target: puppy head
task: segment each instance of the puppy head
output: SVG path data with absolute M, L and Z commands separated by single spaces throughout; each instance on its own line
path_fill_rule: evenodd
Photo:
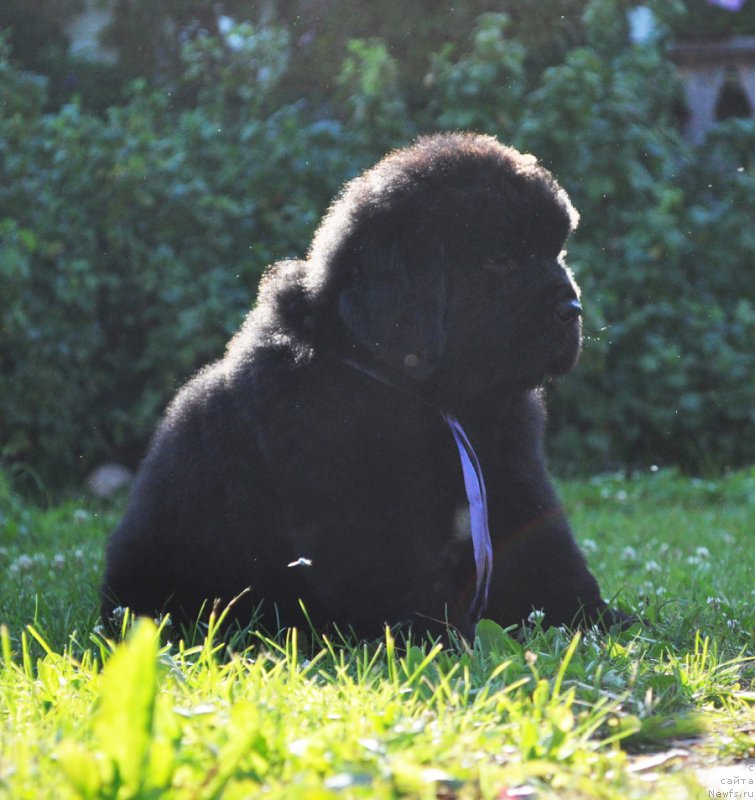
M 308 282 L 310 291 L 325 299 L 358 344 L 380 362 L 420 381 L 433 381 L 464 394 L 477 393 L 493 382 L 524 386 L 537 385 L 548 375 L 566 372 L 576 359 L 581 341 L 576 286 L 562 263 L 561 248 L 579 218 L 564 191 L 535 159 L 499 144 L 493 137 L 460 134 L 424 137 L 411 147 L 394 152 L 344 187 L 315 235 L 309 257 Z

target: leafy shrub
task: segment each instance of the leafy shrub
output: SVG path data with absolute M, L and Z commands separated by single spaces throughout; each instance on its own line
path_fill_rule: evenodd
M 594 469 L 651 462 L 674 463 L 693 470 L 731 466 L 749 461 L 754 422 L 747 389 L 752 367 L 753 305 L 747 274 L 755 244 L 752 226 L 754 125 L 750 119 L 723 123 L 698 151 L 681 141 L 673 111 L 681 89 L 660 43 L 628 47 L 621 0 L 589 0 L 577 31 L 570 16 L 569 40 L 582 42 L 540 73 L 515 35 L 523 23 L 498 13 L 480 16 L 465 48 L 442 47 L 426 55 L 424 80 L 406 81 L 404 64 L 378 39 L 356 40 L 347 48 L 327 102 L 290 98 L 293 45 L 287 33 L 273 26 L 242 25 L 220 37 L 198 36 L 183 46 L 181 74 L 161 91 L 136 83 L 128 102 L 99 117 L 74 104 L 45 115 L 45 89 L 40 79 L 9 67 L 6 52 L 0 52 L 0 427 L 0 447 L 7 456 L 30 463 L 49 479 L 70 480 L 106 457 L 136 463 L 158 414 L 179 384 L 199 365 L 221 354 L 224 343 L 252 302 L 259 273 L 274 259 L 304 255 L 313 227 L 342 182 L 394 146 L 404 144 L 417 132 L 466 126 L 495 133 L 523 150 L 535 152 L 568 189 L 583 216 L 569 255 L 584 289 L 588 342 L 578 373 L 551 390 L 552 452 L 563 468 Z
M 199 364 L 220 354 L 227 338 L 251 303 L 259 273 L 274 258 L 301 255 L 321 211 L 350 168 L 340 144 L 340 126 L 306 120 L 299 105 L 288 106 L 256 116 L 270 87 L 256 83 L 259 93 L 247 114 L 236 104 L 209 100 L 176 115 L 169 111 L 166 95 L 142 90 L 123 108 L 112 108 L 104 120 L 69 105 L 54 115 L 40 115 L 42 89 L 28 79 L 3 67 L 1 92 L 17 99 L 0 110 L 0 293 L 3 323 L 0 329 L 0 427 L 5 454 L 34 463 L 50 478 L 78 474 L 105 456 L 135 462 L 161 408 L 176 388 Z M 29 89 L 37 90 L 37 102 L 28 99 Z
M 430 69 L 425 80 L 426 87 L 430 90 L 427 108 L 430 126 L 439 129 L 464 129 L 490 133 L 509 138 L 513 135 L 525 92 L 524 67 L 526 49 L 506 36 L 510 25 L 510 18 L 504 14 L 487 13 L 479 18 L 472 35 L 472 46 L 469 53 L 453 59 L 452 47 L 445 47 L 432 56 Z
M 399 66 L 382 41 L 375 39 L 370 40 L 356 39 L 349 43 L 348 52 L 336 80 L 337 91 L 336 99 L 340 104 L 347 128 L 354 134 L 364 150 L 371 153 L 380 153 L 411 137 L 416 130 L 411 122 L 399 84 Z
M 571 50 L 564 64 L 547 71 L 540 87 L 530 98 L 518 141 L 542 155 L 570 192 L 582 214 L 582 224 L 571 247 L 572 259 L 585 292 L 589 338 L 579 373 L 553 391 L 554 451 L 559 459 L 596 466 L 645 464 L 656 460 L 695 470 L 745 463 L 753 456 L 747 440 L 755 421 L 745 376 L 753 370 L 751 347 L 755 322 L 747 272 L 755 247 L 755 234 L 744 218 L 752 213 L 755 179 L 746 154 L 754 152 L 755 126 L 750 119 L 723 124 L 700 151 L 691 149 L 679 138 L 672 114 L 678 86 L 671 67 L 656 47 L 606 47 L 605 20 L 599 31 L 587 31 L 595 46 Z

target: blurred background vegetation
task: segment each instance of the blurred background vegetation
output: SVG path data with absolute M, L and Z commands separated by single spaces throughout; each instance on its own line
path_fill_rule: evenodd
M 71 52 L 68 23 L 85 5 L 83 0 L 4 0 L 0 14 L 0 303 L 0 451 L 6 463 L 25 464 L 51 486 L 77 483 L 95 464 L 113 460 L 136 466 L 160 412 L 180 384 L 200 365 L 217 356 L 252 303 L 259 274 L 273 260 L 303 255 L 322 212 L 343 181 L 421 132 L 471 128 L 538 155 L 566 187 L 583 216 L 569 255 L 585 294 L 587 342 L 577 373 L 550 389 L 552 459 L 564 473 L 673 464 L 694 472 L 722 470 L 752 462 L 755 419 L 753 396 L 755 205 L 755 123 L 751 117 L 722 120 L 697 147 L 680 135 L 684 92 L 667 50 L 673 38 L 755 32 L 755 1 L 733 14 L 701 0 L 651 2 L 658 26 L 641 45 L 629 39 L 630 0 L 461 0 L 455 3 L 336 0 L 162 0 L 114 0 L 95 60 Z

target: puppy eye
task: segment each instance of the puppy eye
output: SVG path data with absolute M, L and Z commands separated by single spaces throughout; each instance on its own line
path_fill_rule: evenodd
M 497 274 L 506 275 L 518 269 L 519 265 L 517 261 L 512 258 L 502 258 L 485 262 L 482 266 L 487 271 Z

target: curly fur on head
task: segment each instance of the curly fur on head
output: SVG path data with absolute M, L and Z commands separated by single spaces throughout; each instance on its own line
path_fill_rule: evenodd
M 519 250 L 519 255 L 534 243 L 542 250 L 559 250 L 569 233 L 577 227 L 579 216 L 565 192 L 550 173 L 539 165 L 536 158 L 500 144 L 494 137 L 459 133 L 421 137 L 413 147 L 394 151 L 361 175 L 346 184 L 331 206 L 316 233 L 309 252 L 309 282 L 314 284 L 342 258 L 360 247 L 360 237 L 379 220 L 386 217 L 406 227 L 432 216 L 434 226 L 444 223 L 462 228 L 447 231 L 451 243 L 459 247 L 458 233 L 473 235 L 483 230 L 485 236 L 506 237 L 505 247 Z
M 348 183 L 331 207 L 314 237 L 304 280 L 311 294 L 320 298 L 328 315 L 337 301 L 340 317 L 358 342 L 384 364 L 425 381 L 442 365 L 447 348 L 455 349 L 449 338 L 448 312 L 453 310 L 453 293 L 466 281 L 477 281 L 477 287 L 494 293 L 496 300 L 468 297 L 461 312 L 467 315 L 484 304 L 482 324 L 493 337 L 485 346 L 486 332 L 482 330 L 479 354 L 497 347 L 477 377 L 469 374 L 461 392 L 478 391 L 485 382 L 504 373 L 509 382 L 517 375 L 511 361 L 521 360 L 522 351 L 513 359 L 501 359 L 505 343 L 496 340 L 493 313 L 521 316 L 524 294 L 536 278 L 535 273 L 551 269 L 555 292 L 577 295 L 569 274 L 557 264 L 566 238 L 578 223 L 578 214 L 555 178 L 532 157 L 500 144 L 492 137 L 462 133 L 421 138 L 413 147 L 391 153 L 370 170 Z M 492 287 L 490 277 L 477 275 L 486 266 L 515 263 L 530 272 L 530 283 L 516 289 L 515 308 L 509 309 L 500 291 L 503 281 Z M 534 387 L 552 372 L 563 373 L 574 361 L 565 356 L 561 365 L 527 361 L 527 367 L 539 366 L 518 383 Z
M 490 533 L 496 551 L 487 615 L 504 625 L 524 621 L 533 608 L 544 609 L 546 623 L 621 619 L 608 610 L 577 546 L 546 473 L 542 442 L 545 415 L 539 388 L 548 377 L 568 372 L 579 354 L 581 335 L 579 292 L 564 262 L 563 245 L 579 218 L 562 187 L 537 161 L 486 136 L 444 133 L 392 153 L 344 187 L 316 233 L 306 260 L 283 262 L 271 268 L 261 283 L 257 305 L 229 346 L 225 358 L 201 372 L 180 391 L 160 425 L 136 481 L 126 514 L 108 544 L 102 611 L 106 618 L 117 603 L 148 614 L 166 610 L 191 620 L 205 600 L 228 600 L 249 588 L 232 613 L 244 623 L 261 603 L 266 626 L 302 624 L 301 600 L 317 628 L 333 624 L 378 636 L 384 624 L 407 622 L 437 632 L 444 620 L 462 627 L 475 579 L 471 539 L 464 524 L 467 497 L 452 437 L 436 407 L 457 416 L 475 447 L 487 487 Z

